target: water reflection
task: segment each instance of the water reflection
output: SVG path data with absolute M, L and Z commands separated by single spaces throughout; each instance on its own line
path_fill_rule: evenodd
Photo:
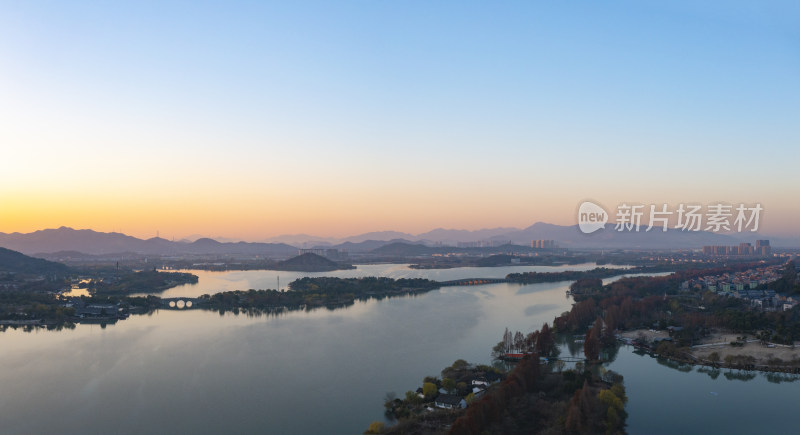
M 686 371 L 684 366 L 659 363 L 656 358 L 637 352 L 630 346 L 622 346 L 615 361 L 606 366 L 624 376 L 629 401 L 626 407 L 629 433 L 665 434 L 684 433 L 796 433 L 796 426 L 782 416 L 794 414 L 794 403 L 798 393 L 797 383 L 775 383 L 782 374 L 766 373 L 699 367 Z
M 584 335 L 580 334 L 579 335 L 563 334 L 559 334 L 560 336 L 561 348 L 566 347 L 572 357 L 578 357 L 583 355 L 583 349 L 584 343 L 580 340 L 583 340 Z
M 719 368 L 717 368 L 702 366 L 697 369 L 697 373 L 702 373 L 707 375 L 712 379 L 717 379 L 722 372 Z
M 120 433 L 362 433 L 369 423 L 383 416 L 382 399 L 388 390 L 401 394 L 418 386 L 425 375 L 437 375 L 459 357 L 474 363 L 489 363 L 491 349 L 502 337 L 504 329 L 532 332 L 570 308 L 571 301 L 563 297 L 569 283 L 525 285 L 507 284 L 467 287 L 450 287 L 423 294 L 383 300 L 359 301 L 345 307 L 261 313 L 253 311 L 160 310 L 134 316 L 111 327 L 84 325 L 57 331 L 10 329 L 0 336 L 0 408 L 4 433 L 81 433 L 108 428 Z M 734 382 L 699 371 L 681 372 L 624 346 L 611 353 L 606 367 L 624 375 L 629 400 L 629 433 L 764 433 L 766 420 L 772 433 L 793 433 L 796 429 L 792 418 L 799 385 L 779 374 L 758 374 L 747 382 Z M 561 336 L 562 352 L 577 358 L 584 347 L 569 334 Z
M 529 285 L 525 295 L 515 294 L 521 285 L 504 283 L 482 286 L 442 288 L 425 294 L 378 300 L 358 301 L 348 306 L 290 311 L 210 311 L 197 309 L 159 310 L 131 317 L 105 329 L 100 325 L 77 325 L 74 330 L 56 332 L 9 330 L 0 337 L 0 344 L 6 352 L 0 353 L 0 413 L 5 433 L 86 432 L 88 421 L 99 427 L 113 427 L 121 433 L 162 432 L 218 433 L 223 432 L 319 433 L 358 433 L 383 414 L 382 398 L 387 391 L 403 392 L 418 385 L 425 375 L 434 375 L 460 357 L 475 363 L 491 363 L 491 347 L 501 339 L 504 328 L 530 332 L 569 308 L 570 302 L 563 297 L 567 285 Z M 540 307 L 525 315 L 526 307 Z
M 465 267 L 446 269 L 410 269 L 408 264 L 382 264 L 356 265 L 356 269 L 343 270 L 330 272 L 298 272 L 263 270 L 218 272 L 199 270 L 183 270 L 199 276 L 199 283 L 181 285 L 157 294 L 163 298 L 182 297 L 196 297 L 206 294 L 212 294 L 224 291 L 258 289 L 287 289 L 290 282 L 300 278 L 326 276 L 345 278 L 355 278 L 371 276 L 395 278 L 425 278 L 438 281 L 444 281 L 471 278 L 503 278 L 510 273 L 531 272 L 552 272 L 589 270 L 597 267 L 593 262 L 575 265 L 548 266 Z M 149 293 L 142 293 L 135 296 L 144 296 Z M 625 266 L 612 266 L 620 269 Z
M 793 374 L 775 372 L 765 373 L 765 376 L 768 381 L 769 382 L 777 384 L 784 383 L 791 383 L 800 380 L 800 376 Z
M 724 372 L 724 377 L 729 380 L 750 381 L 756 378 L 757 373 L 752 371 L 736 370 L 729 370 Z
M 661 357 L 657 357 L 656 360 L 658 364 L 684 373 L 690 372 L 694 369 L 693 365 L 685 363 L 672 360 L 667 358 Z
M 549 311 L 559 306 L 555 304 L 540 304 L 538 305 L 532 305 L 525 308 L 523 312 L 525 316 L 533 316 L 539 314 L 543 312 Z
M 613 363 L 616 359 L 618 354 L 619 354 L 620 346 L 614 346 L 614 347 L 603 349 L 601 352 L 601 358 L 609 363 Z

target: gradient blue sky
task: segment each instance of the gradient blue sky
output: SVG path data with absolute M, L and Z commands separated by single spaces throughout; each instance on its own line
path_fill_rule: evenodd
M 577 204 L 588 197 L 612 208 L 620 202 L 661 203 L 698 202 L 763 203 L 762 230 L 767 233 L 799 235 L 800 197 L 800 2 L 465 2 L 359 1 L 337 2 L 122 2 L 0 1 L 0 140 L 3 165 L 0 174 L 0 232 L 25 231 L 64 225 L 145 236 L 198 234 L 256 239 L 283 233 L 338 235 L 385 229 L 420 232 L 437 227 L 466 228 L 525 226 L 537 221 L 574 225 Z

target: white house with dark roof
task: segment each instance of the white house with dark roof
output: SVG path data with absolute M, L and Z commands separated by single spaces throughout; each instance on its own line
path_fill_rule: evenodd
M 449 409 L 466 408 L 466 401 L 462 398 L 456 395 L 444 394 L 440 394 L 435 400 L 434 405 L 438 408 Z

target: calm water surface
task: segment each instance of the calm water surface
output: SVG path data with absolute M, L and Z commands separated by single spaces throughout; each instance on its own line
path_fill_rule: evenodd
M 358 302 L 348 308 L 290 312 L 276 316 L 253 317 L 204 311 L 159 311 L 151 315 L 133 316 L 112 326 L 78 325 L 75 330 L 26 332 L 10 330 L 0 335 L 0 425 L 3 433 L 105 433 L 246 432 L 287 434 L 318 433 L 360 434 L 372 420 L 382 420 L 382 399 L 388 390 L 401 394 L 418 386 L 425 375 L 437 375 L 457 358 L 488 364 L 490 348 L 500 340 L 504 328 L 531 332 L 572 306 L 564 294 L 569 282 L 526 285 L 506 284 L 446 288 L 418 296 Z M 631 401 L 629 405 L 631 434 L 686 431 L 675 419 L 691 423 L 696 432 L 715 432 L 721 419 L 753 415 L 772 408 L 783 412 L 789 397 L 798 393 L 796 384 L 773 384 L 760 377 L 747 382 L 678 371 L 622 349 L 612 367 L 625 375 Z M 199 272 L 200 282 L 170 295 L 189 296 L 223 290 L 275 287 L 276 271 Z M 562 270 L 566 268 L 466 268 L 435 271 L 413 270 L 397 265 L 374 265 L 335 274 L 339 276 L 415 276 L 443 279 L 478 277 L 501 277 L 512 270 Z M 298 276 L 280 271 L 282 284 Z M 731 425 L 731 431 L 751 426 Z M 575 269 L 589 269 L 594 265 L 581 265 Z M 723 409 L 732 413 L 722 418 Z
M 424 270 L 410 269 L 408 264 L 382 264 L 360 265 L 355 269 L 326 272 L 295 272 L 266 270 L 218 272 L 195 270 L 188 271 L 200 277 L 198 283 L 178 286 L 157 294 L 168 298 L 185 296 L 191 297 L 231 290 L 266 289 L 288 289 L 288 285 L 291 281 L 304 277 L 330 276 L 344 278 L 375 276 L 394 278 L 424 278 L 441 281 L 470 278 L 505 278 L 509 273 L 558 271 L 575 270 L 589 270 L 597 267 L 594 263 L 553 267 L 545 266 L 516 266 L 480 268 L 476 267 L 468 267 L 445 269 L 432 269 Z M 607 265 L 606 268 L 620 268 L 624 266 Z
M 627 406 L 629 433 L 634 434 L 773 434 L 796 434 L 800 431 L 796 420 L 791 417 L 797 413 L 797 400 L 800 395 L 800 379 L 796 376 L 732 370 L 711 370 L 707 368 L 679 365 L 669 361 L 635 353 L 631 346 L 624 346 L 620 350 L 615 361 L 606 366 L 624 375 L 629 402 Z

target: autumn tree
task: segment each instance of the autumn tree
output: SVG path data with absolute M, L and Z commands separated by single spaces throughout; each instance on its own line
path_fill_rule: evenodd
M 553 333 L 548 324 L 549 323 L 544 323 L 537 338 L 536 345 L 536 351 L 541 355 L 545 356 L 550 355 L 554 347 L 554 337 Z
M 456 383 L 453 379 L 449 378 L 444 378 L 442 381 L 442 386 L 448 393 L 452 393 L 455 389 L 456 385 Z
M 595 418 L 599 407 L 597 397 L 592 393 L 592 389 L 585 380 L 583 387 L 576 391 L 570 401 L 565 424 L 566 433 L 593 433 L 597 432 L 595 426 L 597 422 Z
M 602 329 L 602 333 L 600 335 L 602 346 L 607 347 L 613 347 L 616 343 L 616 338 L 614 334 L 614 329 L 607 323 L 598 317 L 595 323 L 595 328 L 599 324 Z
M 405 393 L 405 401 L 410 404 L 415 405 L 419 404 L 422 402 L 422 398 L 415 392 L 410 390 Z
M 525 341 L 524 336 L 521 331 L 517 331 L 514 335 L 514 348 L 519 352 L 523 351 Z
M 471 405 L 474 401 L 475 403 L 476 398 L 474 393 L 469 393 L 465 398 L 467 405 Z
M 438 390 L 436 384 L 429 382 L 425 382 L 423 385 L 423 395 L 424 395 L 426 399 L 432 399 L 436 394 Z
M 600 340 L 598 336 L 600 335 L 601 326 L 598 325 L 599 321 L 598 318 L 598 322 L 595 322 L 595 326 L 587 332 L 584 343 L 584 354 L 586 359 L 590 361 L 596 361 L 599 359 L 600 347 Z
M 373 421 L 369 426 L 365 434 L 380 434 L 384 433 L 385 429 L 385 424 L 382 422 L 377 421 Z
M 605 409 L 605 415 L 606 433 L 621 433 L 624 425 L 623 420 L 625 411 L 624 410 L 624 401 L 615 394 L 614 390 L 610 389 L 605 389 L 599 392 L 597 397 L 600 403 Z

